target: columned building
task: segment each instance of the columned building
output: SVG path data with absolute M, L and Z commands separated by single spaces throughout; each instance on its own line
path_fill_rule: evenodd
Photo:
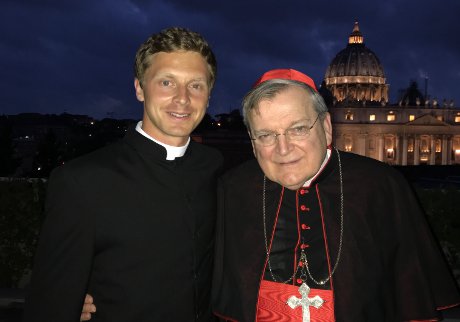
M 460 164 L 460 109 L 454 107 L 453 101 L 444 101 L 440 104 L 423 96 L 417 88 L 417 83 L 412 83 L 396 105 L 388 105 L 388 89 L 383 68 L 375 54 L 364 45 L 364 39 L 359 29 L 359 25 L 356 22 L 346 48 L 338 53 L 327 69 L 321 91 L 328 103 L 333 125 L 333 143 L 337 148 L 373 158 L 394 165 L 443 165 Z

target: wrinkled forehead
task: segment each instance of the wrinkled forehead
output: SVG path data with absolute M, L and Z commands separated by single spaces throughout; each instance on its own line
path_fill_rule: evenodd
M 287 119 L 293 122 L 312 118 L 312 117 L 316 117 L 312 99 L 304 89 L 298 86 L 292 85 L 281 90 L 270 96 L 261 97 L 254 105 L 250 111 L 248 121 L 252 129 L 256 122 L 258 126 L 266 122 L 275 123 L 280 122 Z

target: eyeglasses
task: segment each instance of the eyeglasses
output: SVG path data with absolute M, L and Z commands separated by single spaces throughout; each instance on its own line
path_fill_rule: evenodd
M 305 138 L 309 135 L 311 130 L 315 125 L 321 114 L 320 112 L 315 120 L 311 126 L 305 125 L 300 125 L 289 128 L 284 131 L 284 133 L 268 132 L 261 132 L 254 135 L 251 139 L 252 140 L 263 146 L 269 146 L 274 145 L 277 141 L 278 136 L 285 135 L 289 140 L 293 140 L 297 141 Z

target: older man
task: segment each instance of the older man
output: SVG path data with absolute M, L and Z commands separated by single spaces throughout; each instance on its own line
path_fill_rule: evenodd
M 327 109 L 312 80 L 307 76 L 295 70 L 273 70 L 264 74 L 243 100 L 243 113 L 257 161 L 250 161 L 231 171 L 223 177 L 221 186 L 213 286 L 214 312 L 223 319 L 233 321 L 383 321 L 436 320 L 440 309 L 460 303 L 458 291 L 408 183 L 391 167 L 375 160 L 336 150 L 332 145 L 332 126 Z

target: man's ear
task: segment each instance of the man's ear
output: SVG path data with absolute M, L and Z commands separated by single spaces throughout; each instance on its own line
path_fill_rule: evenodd
M 255 147 L 255 141 L 253 140 L 252 139 L 251 133 L 249 129 L 248 128 L 247 132 L 251 142 L 252 148 L 253 153 L 256 158 L 257 158 Z
M 328 146 L 332 144 L 332 127 L 330 113 L 328 112 L 326 112 L 326 114 L 322 122 L 323 124 L 323 128 L 325 133 L 327 145 Z
M 145 100 L 144 96 L 144 92 L 142 87 L 141 86 L 140 82 L 136 77 L 134 80 L 134 85 L 135 89 L 136 97 L 140 102 L 143 102 Z

